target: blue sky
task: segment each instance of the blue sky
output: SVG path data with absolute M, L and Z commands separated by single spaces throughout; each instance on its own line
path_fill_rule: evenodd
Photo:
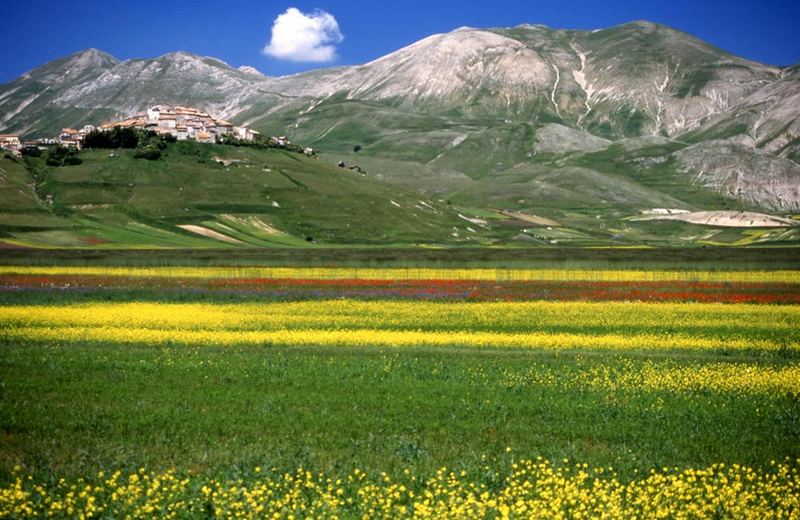
M 490 27 L 537 23 L 559 28 L 592 29 L 643 19 L 665 24 L 692 34 L 742 57 L 782 66 L 800 62 L 800 1 L 759 1 L 684 0 L 661 2 L 642 0 L 603 2 L 580 0 L 523 1 L 501 0 L 484 1 L 430 0 L 339 1 L 205 0 L 82 0 L 75 2 L 32 0 L 3 0 L 4 21 L 0 44 L 4 51 L 0 66 L 0 82 L 6 82 L 47 61 L 93 46 L 120 58 L 151 57 L 179 50 L 217 57 L 235 66 L 250 65 L 269 75 L 282 75 L 317 67 L 364 63 L 436 32 L 445 32 L 461 26 Z M 274 20 L 292 6 L 308 16 L 317 9 L 332 15 L 339 32 L 328 32 L 330 49 L 318 49 L 313 58 L 334 58 L 328 61 L 299 63 L 285 58 L 298 56 L 271 46 L 272 57 L 263 52 L 270 39 Z

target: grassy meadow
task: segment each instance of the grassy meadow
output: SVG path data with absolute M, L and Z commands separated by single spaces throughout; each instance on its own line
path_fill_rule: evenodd
M 425 149 L 419 142 L 394 142 L 398 156 L 375 143 L 371 152 L 326 153 L 311 157 L 284 150 L 186 142 L 168 144 L 159 160 L 136 159 L 134 150 L 83 149 L 80 164 L 50 166 L 45 157 L 0 157 L 0 247 L 106 251 L 167 249 L 232 251 L 273 249 L 362 248 L 430 247 L 583 248 L 671 247 L 680 250 L 716 246 L 797 247 L 800 228 L 728 228 L 662 221 L 636 221 L 643 208 L 755 209 L 704 191 L 686 190 L 686 181 L 671 168 L 642 174 L 638 155 L 621 164 L 600 152 L 570 159 L 562 172 L 551 162 L 526 164 L 529 145 L 519 142 L 497 154 L 485 155 L 485 141 L 504 142 L 518 131 L 497 128 L 471 138 L 439 156 L 404 157 L 401 151 Z M 444 146 L 463 133 L 453 130 L 422 139 Z M 501 157 L 512 157 L 521 164 L 499 173 L 494 171 Z M 474 179 L 455 173 L 466 166 L 477 175 Z M 524 125 L 517 129 L 529 141 L 531 129 Z M 427 147 L 434 156 L 438 146 Z M 522 199 L 520 193 L 537 193 Z
M 629 268 L 498 267 L 479 269 L 436 266 L 352 267 L 233 266 L 125 266 L 123 262 L 0 265 L 0 517 L 248 517 L 397 518 L 657 517 L 794 518 L 800 511 L 800 287 L 800 273 L 787 258 L 757 271 L 746 265 L 720 264 L 727 269 Z

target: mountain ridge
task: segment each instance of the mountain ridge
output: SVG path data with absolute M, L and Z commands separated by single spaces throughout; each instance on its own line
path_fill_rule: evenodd
M 591 178 L 626 171 L 629 178 L 649 190 L 687 191 L 684 185 L 722 195 L 715 205 L 730 199 L 743 207 L 785 211 L 800 211 L 800 161 L 800 65 L 781 68 L 740 58 L 682 31 L 648 21 L 635 21 L 613 27 L 584 31 L 525 24 L 509 28 L 463 28 L 430 36 L 364 64 L 312 70 L 287 76 L 270 77 L 234 68 L 223 61 L 178 50 L 155 58 L 120 61 L 94 48 L 48 63 L 0 87 L 0 131 L 15 131 L 29 136 L 53 134 L 57 128 L 125 116 L 156 103 L 191 105 L 266 132 L 291 135 L 295 141 L 344 157 L 358 144 L 360 160 L 374 163 L 385 180 L 418 190 L 487 203 L 493 200 L 477 191 L 468 193 L 452 179 L 472 178 L 478 191 L 495 179 L 517 178 L 579 166 L 592 171 Z M 495 202 L 516 210 L 518 198 L 510 191 Z M 686 192 L 684 203 L 689 207 L 705 197 Z M 559 188 L 569 204 L 585 199 Z M 609 157 L 614 164 L 590 163 L 599 156 Z

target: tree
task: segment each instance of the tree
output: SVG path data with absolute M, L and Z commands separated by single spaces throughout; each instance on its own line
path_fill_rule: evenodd
M 77 165 L 82 163 L 82 159 L 78 155 L 79 153 L 77 149 L 69 147 L 58 146 L 49 150 L 46 162 L 48 166 L 58 167 L 66 165 Z
M 110 130 L 105 131 L 101 130 L 94 130 L 85 136 L 83 144 L 85 148 L 109 148 L 111 149 L 124 148 L 132 149 L 137 147 L 142 140 L 146 139 L 146 134 L 142 131 L 134 128 L 118 126 Z
M 150 147 L 138 148 L 134 153 L 134 158 L 139 159 L 156 160 L 160 159 L 161 155 L 161 151 L 157 148 Z
M 39 147 L 35 146 L 26 146 L 22 148 L 21 153 L 23 156 L 34 157 L 41 157 L 43 151 Z

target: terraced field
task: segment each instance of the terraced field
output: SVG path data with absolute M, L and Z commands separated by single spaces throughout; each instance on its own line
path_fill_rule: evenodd
M 222 267 L 57 267 L 0 266 L 0 517 L 218 517 L 617 518 L 795 518 L 800 511 L 800 272 L 792 270 L 665 270 Z

